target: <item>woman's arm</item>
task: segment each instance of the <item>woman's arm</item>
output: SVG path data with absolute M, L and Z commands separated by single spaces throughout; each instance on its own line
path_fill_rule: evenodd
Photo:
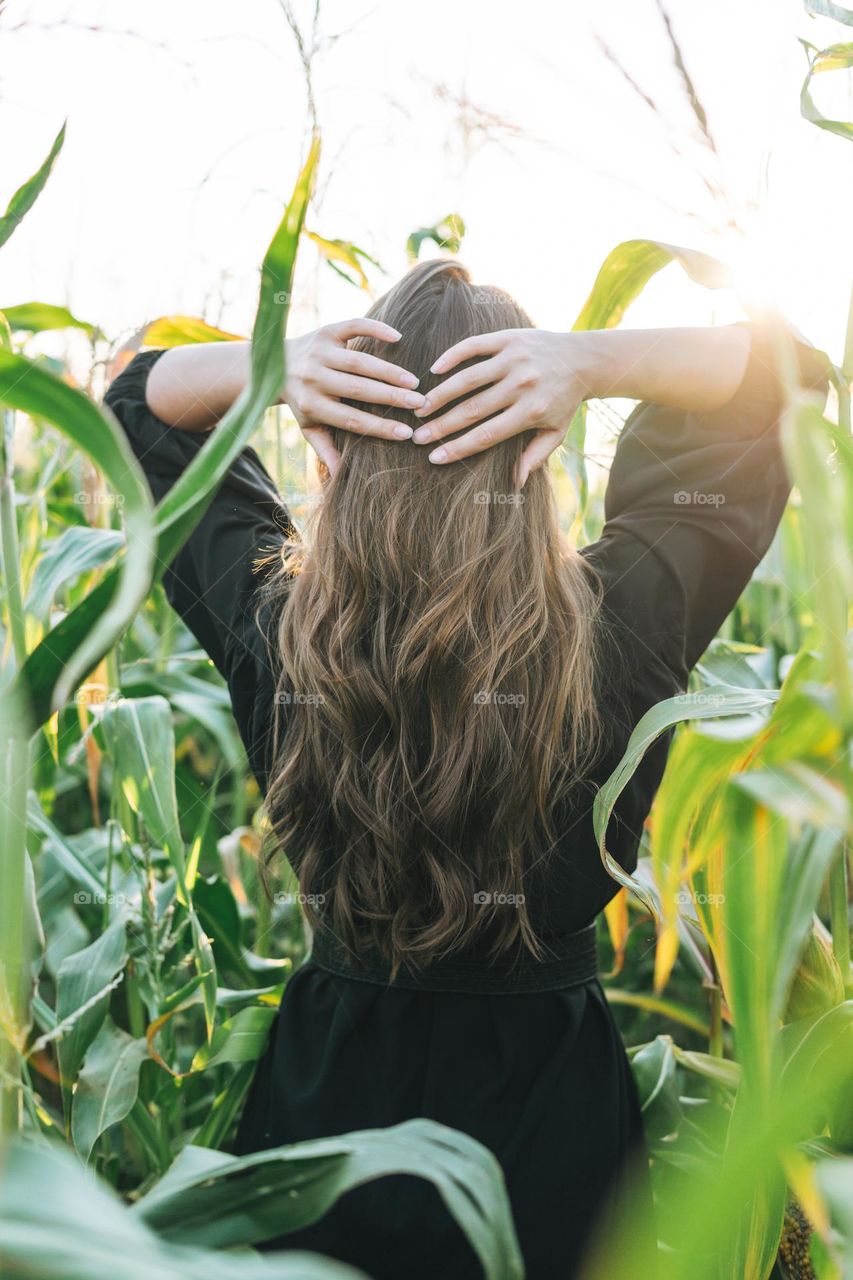
M 479 357 L 479 363 L 450 377 L 431 392 L 416 416 L 426 418 L 462 395 L 471 397 L 414 432 L 414 443 L 434 443 L 471 425 L 466 435 L 433 450 L 429 459 L 440 464 L 461 459 L 522 431 L 537 430 L 524 452 L 519 483 L 559 445 L 578 406 L 586 399 L 619 396 L 696 412 L 718 409 L 734 396 L 746 370 L 752 331 L 745 324 L 722 327 L 642 330 L 606 330 L 560 334 L 533 329 L 510 330 L 468 339 L 441 355 L 431 372 L 444 375 L 464 361 Z
M 246 341 L 181 346 L 167 350 L 149 372 L 146 387 L 147 406 L 157 417 L 172 427 L 192 433 L 205 431 L 214 426 L 230 407 L 245 387 L 249 374 L 250 343 Z
M 744 327 L 704 328 L 671 328 L 647 330 L 607 330 L 567 336 L 589 340 L 579 344 L 583 353 L 583 379 L 587 390 L 584 398 L 620 397 L 651 402 L 691 411 L 707 411 L 720 407 L 735 394 L 746 369 L 751 333 Z
M 358 319 L 325 327 L 301 337 L 286 340 L 286 381 L 278 402 L 288 404 L 308 441 L 334 472 L 337 457 L 327 428 L 337 427 L 365 435 L 394 439 L 411 438 L 412 427 L 342 405 L 342 398 L 402 408 L 410 411 L 423 405 L 424 397 L 414 390 L 419 379 L 405 369 L 371 355 L 348 349 L 348 340 L 362 335 L 396 343 L 401 335 L 386 324 L 368 319 Z M 151 369 L 146 388 L 146 401 L 152 413 L 171 426 L 189 432 L 203 432 L 214 426 L 236 400 L 248 381 L 250 366 L 250 345 L 247 341 L 190 345 L 168 350 Z

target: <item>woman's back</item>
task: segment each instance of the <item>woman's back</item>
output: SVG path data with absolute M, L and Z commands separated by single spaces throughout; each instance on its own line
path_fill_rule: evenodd
M 626 1056 L 595 970 L 587 927 L 618 888 L 602 868 L 589 816 L 593 794 L 643 710 L 680 689 L 769 545 L 790 490 L 776 428 L 780 401 L 764 339 L 753 332 L 747 370 L 735 395 L 719 408 L 695 413 L 642 402 L 627 421 L 611 471 L 601 538 L 578 554 L 559 551 L 546 474 L 532 475 L 522 492 L 512 481 L 518 446 L 495 448 L 486 463 L 460 463 L 456 475 L 428 472 L 405 444 L 376 447 L 372 441 L 340 439 L 342 464 L 326 492 L 314 546 L 289 561 L 283 579 L 268 576 L 294 533 L 271 480 L 254 451 L 246 450 L 165 577 L 166 592 L 225 677 L 250 761 L 305 885 L 321 883 L 319 941 L 329 932 L 344 956 L 340 967 L 317 947 L 287 985 L 275 1027 L 242 1116 L 239 1152 L 427 1117 L 464 1130 L 494 1151 L 504 1171 L 529 1280 L 574 1276 L 594 1224 L 605 1224 L 615 1180 L 633 1166 L 632 1196 L 641 1218 L 652 1219 L 640 1110 Z M 351 1192 L 317 1226 L 279 1242 L 334 1254 L 380 1277 L 476 1276 L 479 1265 L 430 1186 L 399 1177 Z M 107 394 L 159 499 L 205 441 L 169 427 L 149 409 L 147 377 L 164 352 L 137 356 Z M 607 846 L 630 870 L 667 754 L 663 738 L 622 793 Z M 260 561 L 268 566 L 262 627 L 256 621 Z M 524 504 L 476 500 L 485 493 L 524 497 Z M 364 936 L 382 971 L 364 968 Z M 273 709 L 279 709 L 277 750 L 271 750 Z M 506 888 L 524 901 L 494 901 Z M 510 944 L 494 961 L 494 941 Z

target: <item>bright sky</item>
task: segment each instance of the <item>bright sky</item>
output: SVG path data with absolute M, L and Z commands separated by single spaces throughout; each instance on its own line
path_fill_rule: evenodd
M 725 210 L 709 196 L 700 174 L 725 184 L 739 214 L 754 226 L 751 255 L 775 286 L 778 301 L 809 338 L 840 358 L 850 289 L 853 152 L 849 144 L 800 120 L 799 93 L 807 62 L 798 35 L 820 46 L 850 38 L 849 28 L 808 16 L 799 0 L 664 0 L 719 148 L 719 160 L 700 145 L 655 0 L 481 0 L 429 6 L 409 0 L 322 0 L 314 86 L 324 144 L 320 198 L 309 225 L 324 236 L 355 240 L 387 267 L 389 283 L 404 270 L 408 232 L 458 210 L 469 227 L 461 256 L 479 279 L 507 287 L 545 328 L 570 328 L 606 253 L 622 239 L 648 236 L 725 255 L 736 251 L 719 233 Z M 257 285 L 257 267 L 298 169 L 306 138 L 306 96 L 296 48 L 278 0 L 146 0 L 8 0 L 0 22 L 2 34 L 0 206 L 41 160 L 65 115 L 69 138 L 45 194 L 2 254 L 2 306 L 35 299 L 64 304 L 117 339 L 155 316 L 177 311 L 204 315 L 241 333 L 249 330 Z M 671 266 L 628 315 L 636 325 L 700 323 L 741 315 L 733 298 L 702 291 Z M 305 242 L 292 332 L 363 311 L 369 299 L 335 277 Z M 837 72 L 815 90 L 822 110 L 851 118 L 850 86 Z M 504 122 L 489 134 L 461 128 L 466 109 Z M 659 111 L 651 110 L 602 50 L 602 40 Z M 293 0 L 306 33 L 314 0 Z

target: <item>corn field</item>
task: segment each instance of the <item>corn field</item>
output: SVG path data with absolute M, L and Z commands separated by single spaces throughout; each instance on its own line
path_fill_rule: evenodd
M 431 1181 L 468 1237 L 489 1280 L 521 1278 L 523 1270 L 499 1165 L 475 1140 L 425 1120 L 234 1158 L 228 1146 L 283 991 L 306 948 L 294 879 L 269 898 L 260 884 L 261 802 L 233 722 L 224 684 L 167 604 L 160 579 L 235 458 L 252 438 L 287 493 L 304 491 L 304 465 L 284 444 L 290 426 L 272 404 L 284 379 L 284 342 L 295 263 L 322 157 L 316 135 L 261 264 L 250 382 L 201 453 L 158 507 L 116 421 L 99 403 L 105 384 L 131 357 L 95 325 L 50 302 L 3 306 L 0 321 L 2 628 L 0 867 L 0 1258 L 6 1275 L 63 1278 L 134 1277 L 342 1277 L 356 1273 L 336 1262 L 294 1252 L 258 1253 L 251 1247 L 318 1220 L 349 1187 L 403 1171 Z M 832 391 L 824 414 L 798 394 L 781 325 L 777 356 L 788 398 L 782 429 L 794 491 L 772 549 L 691 678 L 690 692 L 655 706 L 635 728 L 626 756 L 595 800 L 601 859 L 622 887 L 599 924 L 605 987 L 624 1034 L 643 1107 L 658 1217 L 658 1248 L 646 1256 L 628 1218 L 589 1257 L 589 1277 L 660 1275 L 664 1280 L 853 1278 L 853 993 L 848 872 L 853 821 L 853 435 L 853 294 L 849 324 L 833 352 Z M 574 329 L 612 328 L 661 269 L 684 270 L 696 289 L 732 288 L 727 265 L 689 248 L 639 238 L 618 244 L 600 266 Z M 608 855 L 607 818 L 644 754 L 673 725 L 677 731 L 633 877 Z M 587 540 L 602 526 L 601 493 L 586 472 L 587 408 L 577 413 L 553 467 L 567 532 Z M 810 51 L 800 106 L 806 121 L 835 135 L 840 165 L 849 165 L 853 123 L 825 118 L 814 102 L 815 78 L 853 66 L 853 11 L 814 0 L 806 7 L 839 23 L 838 43 Z M 32 177 L 0 173 L 8 204 L 0 222 L 0 256 L 14 252 L 14 231 L 36 201 L 51 200 L 50 171 L 63 160 L 64 128 Z M 233 339 L 201 317 L 169 315 L 148 325 L 134 347 Z M 33 344 L 46 330 L 75 331 L 89 342 L 91 375 L 82 382 L 61 362 L 33 354 Z M 316 248 L 358 281 L 364 262 L 354 245 L 312 237 Z M 465 234 L 461 216 L 409 238 L 412 257 L 430 237 L 452 252 Z

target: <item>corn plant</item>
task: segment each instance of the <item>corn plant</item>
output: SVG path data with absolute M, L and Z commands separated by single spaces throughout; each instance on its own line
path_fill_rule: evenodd
M 712 648 L 693 676 L 694 690 L 652 708 L 636 726 L 621 764 L 596 798 L 595 823 L 603 863 L 656 927 L 653 999 L 659 1008 L 681 950 L 698 959 L 709 1000 L 707 1052 L 684 1051 L 667 1035 L 632 1051 L 656 1168 L 663 1252 L 640 1259 L 627 1246 L 635 1236 L 629 1216 L 589 1262 L 591 1276 L 619 1274 L 628 1269 L 668 1276 L 762 1278 L 772 1274 L 841 1277 L 853 1266 L 853 1012 L 848 877 L 851 824 L 851 653 L 848 606 L 853 590 L 853 445 L 850 434 L 850 382 L 853 377 L 853 295 L 850 322 L 833 380 L 839 402 L 835 422 L 796 389 L 790 340 L 777 320 L 778 370 L 787 391 L 782 437 L 797 496 L 771 554 L 777 579 L 796 572 L 795 599 L 804 601 L 794 652 L 783 644 L 792 629 L 769 631 L 777 647 L 761 650 L 737 634 Z M 679 726 L 652 813 L 646 852 L 637 876 L 627 876 L 607 851 L 607 826 L 616 801 L 648 748 L 673 726 Z M 817 73 L 853 65 L 853 45 L 835 45 L 822 52 L 809 47 L 809 69 L 800 98 L 805 118 L 849 140 L 852 126 L 820 116 L 811 96 L 811 81 Z M 608 914 L 616 952 L 624 948 L 630 910 L 625 899 Z M 807 8 L 851 24 L 853 14 L 835 5 L 812 3 Z M 689 1096 L 690 1078 L 707 1082 L 703 1094 Z M 759 599 L 774 569 L 749 589 Z
M 0 359 L 0 399 L 5 407 L 2 539 L 8 621 L 2 725 L 3 942 L 0 963 L 4 1177 L 0 1194 L 0 1257 L 10 1270 L 91 1277 L 113 1271 L 118 1251 L 128 1274 L 346 1276 L 356 1272 L 318 1257 L 281 1253 L 269 1263 L 212 1252 L 259 1243 L 316 1221 L 347 1189 L 389 1173 L 408 1173 L 430 1180 L 467 1234 L 489 1278 L 520 1276 L 521 1264 L 499 1166 L 490 1153 L 466 1136 L 425 1121 L 234 1159 L 217 1152 L 231 1131 L 293 960 L 264 954 L 268 924 L 258 917 L 253 949 L 247 945 L 238 902 L 247 900 L 238 850 L 257 852 L 245 805 L 246 772 L 223 692 L 204 657 L 174 641 L 158 582 L 284 381 L 284 334 L 296 251 L 317 163 L 316 141 L 263 262 L 248 384 L 202 452 L 157 507 L 118 424 L 83 392 L 13 348 L 13 337 L 75 320 L 41 304 L 9 309 Z M 39 477 L 35 522 L 19 535 L 12 462 L 16 411 L 68 437 L 111 486 L 116 528 L 72 522 L 58 538 L 43 543 L 49 508 L 69 510 L 63 472 L 49 466 Z M 0 232 L 8 236 L 42 190 L 63 142 L 61 133 L 43 167 L 13 198 Z M 228 864 L 231 876 L 205 874 L 210 847 L 223 828 L 238 833 Z M 203 787 L 177 760 L 180 750 L 220 758 Z M 56 813 L 84 784 L 83 829 L 63 830 Z M 127 650 L 137 659 L 125 665 L 114 650 L 147 599 Z M 32 1216 L 52 1185 L 52 1215 Z M 133 1192 L 138 1203 L 129 1211 L 115 1192 Z M 231 772 L 231 794 L 220 792 L 223 772 Z M 77 1153 L 77 1167 L 60 1151 L 63 1142 Z M 69 604 L 53 626 L 56 598 Z M 203 322 L 191 332 L 211 337 Z M 89 589 L 76 594 L 81 573 Z M 11 1140 L 23 1128 L 27 1144 Z
M 301 234 L 363 290 L 365 253 L 352 244 L 307 232 L 303 224 L 317 158 L 314 148 L 262 265 L 250 384 L 187 473 L 157 508 L 113 418 L 69 374 L 27 353 L 31 337 L 47 329 L 72 329 L 89 342 L 96 372 L 112 355 L 99 327 L 45 302 L 5 306 L 0 331 L 0 399 L 4 407 L 0 516 L 5 599 L 0 715 L 3 806 L 0 810 L 0 1077 L 4 1175 L 0 1184 L 0 1256 L 10 1273 L 89 1278 L 113 1274 L 119 1250 L 128 1276 L 353 1276 L 340 1264 L 287 1252 L 258 1259 L 250 1247 L 317 1220 L 346 1188 L 397 1171 L 430 1179 L 469 1238 L 489 1278 L 523 1274 L 499 1167 L 472 1139 L 424 1121 L 233 1159 L 224 1153 L 286 983 L 303 951 L 299 913 L 289 880 L 269 903 L 258 885 L 258 801 L 220 679 L 165 601 L 160 577 L 248 436 L 272 442 L 282 486 L 302 487 L 282 447 L 280 414 L 263 416 L 283 379 L 283 341 L 296 247 Z M 847 873 L 851 818 L 851 678 L 848 604 L 853 588 L 853 447 L 849 441 L 853 322 L 833 374 L 838 413 L 830 418 L 796 393 L 782 324 L 777 363 L 789 397 L 782 430 L 796 490 L 773 547 L 683 695 L 652 709 L 635 728 L 624 759 L 598 797 L 595 819 L 602 861 L 624 886 L 607 910 L 601 951 L 613 959 L 605 990 L 626 1029 L 650 1144 L 661 1248 L 653 1251 L 628 1217 L 589 1257 L 588 1275 L 686 1278 L 853 1275 L 853 1025 Z M 727 266 L 693 249 L 640 238 L 617 245 L 604 261 L 574 328 L 615 327 L 656 272 L 674 263 L 704 289 L 733 287 Z M 625 877 L 607 851 L 608 816 L 645 751 L 672 727 L 676 735 L 634 877 Z M 582 538 L 596 535 L 602 504 L 586 473 L 586 408 L 572 422 L 554 474 L 567 528 Z M 813 99 L 814 77 L 851 65 L 851 45 L 807 53 L 802 115 L 843 142 L 851 124 L 822 116 Z M 154 347 L 239 337 L 193 316 L 164 316 L 136 337 Z M 0 247 L 41 194 L 62 148 L 63 130 L 40 169 L 13 197 L 0 224 Z M 409 237 L 410 256 L 428 239 L 454 251 L 465 229 L 460 216 Z M 818 0 L 806 8 L 851 25 L 850 10 Z M 35 450 L 20 447 L 26 419 L 35 426 Z M 15 495 L 21 475 L 29 501 Z

